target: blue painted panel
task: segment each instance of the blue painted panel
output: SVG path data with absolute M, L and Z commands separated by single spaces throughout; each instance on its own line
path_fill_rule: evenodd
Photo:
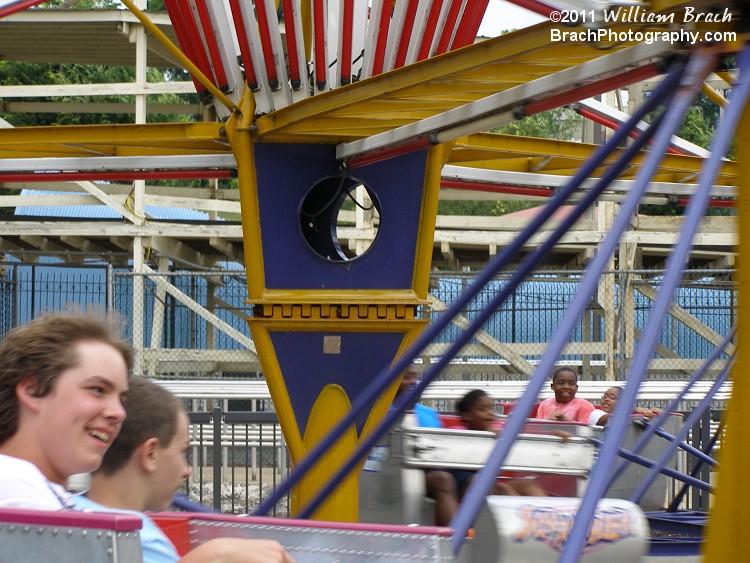
M 330 384 L 339 384 L 345 391 L 352 402 L 378 373 L 388 365 L 396 354 L 404 336 L 402 333 L 372 333 L 350 332 L 336 333 L 324 332 L 272 332 L 270 336 L 274 346 L 299 428 L 303 435 L 313 405 L 323 388 Z M 341 354 L 323 354 L 323 337 L 332 335 L 341 336 Z M 362 428 L 369 410 L 356 421 L 359 432 Z
M 353 260 L 345 261 L 329 260 L 316 253 L 304 238 L 300 224 L 300 212 L 303 201 L 311 188 L 323 179 L 339 176 L 339 163 L 335 158 L 335 147 L 327 145 L 258 144 L 255 148 L 260 216 L 266 284 L 269 289 L 411 289 L 417 233 L 419 225 L 427 151 L 402 156 L 355 170 L 351 173 L 373 191 L 380 205 L 381 222 L 378 237 L 367 253 Z M 324 230 L 330 227 L 323 223 L 320 228 Z

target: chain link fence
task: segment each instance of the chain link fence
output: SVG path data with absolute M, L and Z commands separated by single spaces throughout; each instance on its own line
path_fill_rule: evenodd
M 72 304 L 80 307 L 97 306 L 118 311 L 127 322 L 127 335 L 139 356 L 138 372 L 163 378 L 262 378 L 261 367 L 252 345 L 246 319 L 250 314 L 244 270 L 176 271 L 142 275 L 104 265 L 0 263 L 0 333 L 45 311 L 58 310 Z M 442 375 L 447 379 L 525 379 L 539 360 L 575 294 L 582 272 L 561 271 L 539 274 L 521 283 Z M 662 271 L 616 271 L 603 274 L 598 291 L 578 323 L 559 362 L 579 367 L 582 379 L 623 379 L 660 287 Z M 736 318 L 736 296 L 732 270 L 693 271 L 676 294 L 669 318 L 665 321 L 648 377 L 652 379 L 682 379 L 694 371 L 729 331 Z M 510 280 L 510 275 L 495 278 L 425 352 L 427 358 L 441 355 L 458 334 Z M 470 274 L 434 273 L 431 282 L 431 304 L 421 312 L 430 319 L 438 319 L 473 280 Z
M 34 263 L 0 262 L 0 334 L 46 311 L 93 306 L 118 311 L 126 321 L 126 331 L 138 354 L 140 373 L 162 379 L 196 380 L 263 379 L 260 364 L 253 350 L 246 319 L 251 314 L 244 271 L 172 271 L 143 275 L 101 264 L 74 265 L 38 262 Z M 270 400 L 226 399 L 185 399 L 192 423 L 189 457 L 193 471 L 186 490 L 192 499 L 226 512 L 250 513 L 288 471 L 290 459 Z M 575 295 L 582 272 L 545 272 L 520 284 L 440 377 L 445 380 L 527 380 Z M 579 320 L 559 363 L 579 368 L 582 380 L 622 380 L 660 288 L 662 271 L 616 271 L 605 273 L 583 317 Z M 736 291 L 731 270 L 692 271 L 678 291 L 669 318 L 665 321 L 648 380 L 684 380 L 699 367 L 732 326 L 736 317 Z M 442 354 L 461 329 L 510 281 L 510 275 L 497 277 L 478 295 L 424 353 L 423 362 Z M 421 313 L 433 320 L 439 317 L 474 280 L 470 274 L 434 273 L 431 282 L 431 303 Z M 715 375 L 726 363 L 730 349 L 707 372 Z M 276 508 L 278 516 L 289 513 L 288 498 Z

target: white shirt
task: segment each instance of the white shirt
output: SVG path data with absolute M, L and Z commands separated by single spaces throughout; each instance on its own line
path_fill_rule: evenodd
M 64 509 L 69 501 L 69 493 L 60 485 L 49 481 L 33 463 L 16 457 L 0 454 L 0 507 L 15 508 L 23 508 L 43 510 L 57 510 Z
M 598 425 L 599 420 L 605 415 L 608 414 L 603 411 L 604 410 L 599 409 L 595 409 L 590 413 L 589 418 L 589 425 Z

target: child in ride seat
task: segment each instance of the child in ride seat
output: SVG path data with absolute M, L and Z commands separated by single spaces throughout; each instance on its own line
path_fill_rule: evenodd
M 605 426 L 614 410 L 620 395 L 621 389 L 620 387 L 615 386 L 609 388 L 602 396 L 601 407 L 591 412 L 589 419 L 589 425 Z M 632 411 L 632 414 L 641 415 L 648 419 L 655 417 L 663 411 L 658 408 L 652 408 L 635 406 Z
M 497 435 L 501 432 L 501 427 L 494 411 L 494 403 L 484 390 L 478 389 L 471 391 L 456 403 L 456 411 L 466 429 L 471 430 L 490 431 Z M 514 479 L 503 479 L 496 484 L 493 494 L 523 496 L 548 496 L 535 478 L 516 478 Z M 461 496 L 468 487 L 475 473 L 471 471 L 456 470 L 452 472 L 458 484 Z
M 559 369 L 553 374 L 551 388 L 555 392 L 555 397 L 546 399 L 539 404 L 535 418 L 559 421 L 570 421 L 588 424 L 590 414 L 595 408 L 590 402 L 575 396 L 578 388 L 576 372 L 570 368 L 564 367 Z

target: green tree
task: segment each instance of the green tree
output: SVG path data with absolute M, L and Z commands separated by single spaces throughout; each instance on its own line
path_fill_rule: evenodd
M 491 132 L 511 135 L 566 140 L 572 140 L 580 134 L 583 119 L 572 110 L 566 107 L 561 107 L 537 114 L 491 129 Z M 439 201 L 438 213 L 446 215 L 491 216 L 498 216 L 541 205 L 538 201 L 511 200 L 491 201 Z
M 576 112 L 567 107 L 560 107 L 533 115 L 502 125 L 491 130 L 493 132 L 514 135 L 569 141 L 579 137 L 582 126 L 583 120 Z

